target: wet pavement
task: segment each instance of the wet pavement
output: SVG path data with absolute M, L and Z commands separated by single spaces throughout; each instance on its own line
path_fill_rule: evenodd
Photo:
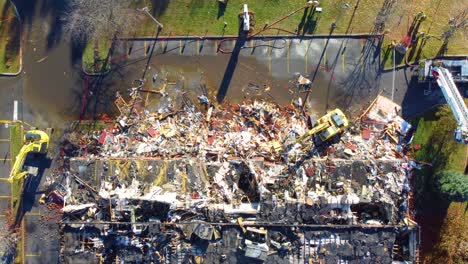
M 270 87 L 268 98 L 280 104 L 288 104 L 296 92 L 290 81 L 294 79 L 295 74 L 299 73 L 307 77 L 316 76 L 310 97 L 310 106 L 314 112 L 323 113 L 341 104 L 336 100 L 352 89 L 346 85 L 357 65 L 362 65 L 366 62 L 359 57 L 366 39 L 330 39 L 325 53 L 323 49 L 329 39 L 323 38 L 312 39 L 261 39 L 249 40 L 244 43 L 244 47 L 239 52 L 235 65 L 228 64 L 235 54 L 230 54 L 237 40 L 216 41 L 212 40 L 192 40 L 170 39 L 157 42 L 152 63 L 147 79 L 163 68 L 169 68 L 180 73 L 190 81 L 203 79 L 209 90 L 216 94 L 225 83 L 226 75 L 232 74 L 228 84 L 227 93 L 225 98 L 231 101 L 240 102 L 246 98 L 252 98 L 256 92 L 249 91 L 249 87 Z M 113 59 L 114 70 L 131 79 L 134 67 L 143 69 L 152 41 L 130 41 L 120 44 L 119 54 L 115 55 Z M 376 79 L 377 72 L 375 67 L 373 72 L 368 72 L 369 79 Z M 129 50 L 131 50 L 130 56 L 124 57 Z M 358 98 L 362 103 L 367 101 L 363 98 Z M 135 79 L 140 77 L 133 75 Z M 369 95 L 374 95 L 373 91 Z
M 10 166 L 10 134 L 8 126 L 4 124 L 0 124 L 0 226 L 4 228 L 7 224 L 6 214 L 11 204 L 11 188 L 7 180 L 9 176 Z M 3 103 L 0 107 L 1 112 L 0 116 L 0 120 L 5 119 L 13 119 L 13 101 L 19 97 L 14 93 L 17 89 L 16 84 L 17 80 L 12 78 L 4 80 L 4 82 L 0 89 L 0 98 L 4 98 L 10 101 Z M 0 250 L 0 257 L 6 249 L 1 245 Z

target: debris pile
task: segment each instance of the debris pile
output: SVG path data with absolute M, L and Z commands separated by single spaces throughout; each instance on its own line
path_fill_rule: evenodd
M 204 104 L 205 110 L 198 110 L 197 106 L 188 104 L 178 110 L 170 109 L 157 112 L 142 111 L 130 116 L 121 115 L 114 124 L 92 133 L 69 132 L 64 138 L 62 155 L 68 160 L 62 183 L 63 206 L 63 258 L 70 258 L 75 254 L 93 253 L 104 260 L 118 259 L 128 262 L 180 263 L 184 261 L 211 263 L 246 263 L 253 260 L 279 263 L 323 261 L 336 263 L 357 260 L 367 263 L 388 262 L 392 260 L 412 260 L 416 249 L 409 250 L 407 245 L 414 242 L 417 226 L 408 217 L 409 175 L 415 164 L 406 158 L 404 147 L 408 130 L 393 124 L 402 124 L 394 115 L 385 121 L 374 122 L 381 113 L 382 104 L 373 104 L 361 118 L 366 122 L 358 122 L 338 138 L 319 144 L 313 137 L 300 143 L 296 140 L 314 126 L 313 118 L 305 118 L 300 110 L 291 106 L 283 107 L 271 103 L 256 101 L 239 105 L 212 106 L 209 102 Z M 393 251 L 395 242 L 407 249 L 397 257 Z
M 72 142 L 81 147 L 79 156 L 85 156 L 89 154 L 101 157 L 162 157 L 166 158 L 181 157 L 198 157 L 219 160 L 234 157 L 248 158 L 253 157 L 263 157 L 270 160 L 275 160 L 279 158 L 279 151 L 282 147 L 284 141 L 289 135 L 295 136 L 302 135 L 307 129 L 306 121 L 298 111 L 292 108 L 282 108 L 270 103 L 256 101 L 251 104 L 239 105 L 227 105 L 223 108 L 210 107 L 205 113 L 196 110 L 194 106 L 186 107 L 178 112 L 169 116 L 164 114 L 145 111 L 139 115 L 121 116 L 116 124 L 88 135 L 82 135 L 78 142 Z
M 333 145 L 325 143 L 315 147 L 313 137 L 298 144 L 295 140 L 312 128 L 312 118 L 305 118 L 299 110 L 291 106 L 281 107 L 271 103 L 254 101 L 253 103 L 238 105 L 226 105 L 216 108 L 212 106 L 205 112 L 197 110 L 195 106 L 186 106 L 181 110 L 165 113 L 143 111 L 138 115 L 120 116 L 115 124 L 89 134 L 76 135 L 75 131 L 65 137 L 69 147 L 76 150 L 75 156 L 124 158 L 137 157 L 158 157 L 163 158 L 196 157 L 204 160 L 221 161 L 236 158 L 248 159 L 253 158 L 261 158 L 265 160 L 279 162 L 283 159 L 295 163 L 300 159 L 315 157 L 323 157 L 353 159 L 362 159 L 366 157 L 377 159 L 393 159 L 402 157 L 402 148 L 401 143 L 411 127 L 407 122 L 397 116 L 388 117 L 385 121 L 369 119 L 382 112 L 380 110 L 370 111 L 367 119 L 362 122 L 362 134 L 351 132 L 357 130 L 356 125 L 342 135 Z

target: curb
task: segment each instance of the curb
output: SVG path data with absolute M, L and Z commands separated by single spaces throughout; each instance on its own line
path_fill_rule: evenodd
M 16 15 L 17 18 L 19 22 L 20 38 L 19 61 L 19 69 L 17 72 L 11 73 L 0 73 L 0 76 L 7 77 L 15 77 L 19 75 L 22 72 L 23 68 L 23 54 L 24 40 L 24 36 L 22 33 L 22 23 L 21 18 L 18 11 L 17 10 L 16 5 L 12 2 L 14 1 L 9 0 L 9 1 L 12 5 L 15 11 Z
M 384 35 L 382 34 L 355 33 L 357 34 L 336 34 L 328 35 L 330 34 L 310 35 L 267 35 L 250 37 L 246 37 L 246 39 L 305 39 L 303 40 L 312 39 L 337 38 L 361 38 L 378 37 Z M 123 38 L 118 38 L 119 40 L 132 41 L 145 41 L 165 39 L 178 40 L 217 40 L 232 39 L 240 37 L 236 35 L 214 36 L 215 35 L 206 36 L 175 36 L 169 35 L 167 36 L 161 36 L 157 38 L 150 36 L 146 36 Z
M 82 55 L 81 67 L 82 71 L 86 76 L 95 77 L 104 76 L 108 74 L 112 69 L 112 63 L 111 56 L 109 56 L 109 69 L 106 71 L 105 72 L 93 73 L 88 72 L 85 68 L 85 66 L 83 62 L 83 57 Z
M 112 68 L 110 63 L 109 68 L 108 70 L 104 72 L 94 73 L 89 73 L 85 68 L 83 61 L 81 63 L 81 68 L 83 73 L 87 76 L 93 77 L 104 76 L 108 74 L 111 70 Z M 109 59 L 111 62 L 110 58 Z
M 81 63 L 82 72 L 87 76 L 93 77 L 104 76 L 108 74 L 111 70 L 111 68 L 108 68 L 110 69 L 106 71 L 101 73 L 102 72 L 98 73 L 90 73 L 85 70 L 84 65 L 85 64 Z
M 430 58 L 426 58 L 421 60 L 412 62 L 412 65 L 401 64 L 396 66 L 394 70 L 398 70 L 404 68 L 413 68 L 418 66 L 420 61 L 429 60 L 441 60 L 445 59 L 462 60 L 468 60 L 468 55 L 447 55 L 443 56 L 438 56 Z M 383 67 L 382 72 L 388 72 L 393 71 L 393 67 L 389 68 L 384 68 Z

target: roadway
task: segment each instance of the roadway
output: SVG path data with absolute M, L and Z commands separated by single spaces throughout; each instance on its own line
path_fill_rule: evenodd
M 0 123 L 0 198 L 0 224 L 2 228 L 4 239 L 9 239 L 6 231 L 10 223 L 7 220 L 6 216 L 11 205 L 11 186 L 7 181 L 9 174 L 11 164 L 10 145 L 10 132 L 8 124 Z M 14 100 L 18 100 L 20 103 L 20 85 L 21 81 L 16 78 L 7 79 L 1 80 L 0 93 L 0 98 L 4 99 L 0 107 L 0 120 L 13 120 L 13 104 Z M 8 254 L 4 254 L 7 250 L 4 243 L 0 243 L 0 249 L 2 260 L 5 261 L 4 257 L 8 257 Z

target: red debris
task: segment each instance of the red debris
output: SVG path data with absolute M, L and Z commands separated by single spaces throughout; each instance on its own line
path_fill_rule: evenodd
M 336 150 L 334 147 L 330 146 L 329 146 L 325 152 L 327 153 L 325 154 L 329 154 L 335 152 Z
M 211 145 L 213 144 L 215 139 L 216 133 L 214 133 L 214 134 L 209 136 L 208 139 L 208 144 Z
M 153 128 L 149 128 L 147 131 L 150 136 L 154 138 L 156 136 L 156 132 Z
M 313 176 L 315 172 L 315 167 L 313 166 L 311 166 L 305 170 L 306 174 L 308 177 L 312 177 Z
M 372 132 L 368 129 L 363 129 L 362 132 L 362 138 L 366 140 L 370 139 L 371 133 Z
M 100 136 L 98 141 L 99 143 L 99 144 L 103 145 L 106 140 L 107 137 L 110 137 L 110 139 L 113 139 L 113 134 L 105 131 L 103 131 Z
M 353 151 L 356 151 L 357 149 L 357 147 L 350 142 L 345 142 L 345 146 Z

